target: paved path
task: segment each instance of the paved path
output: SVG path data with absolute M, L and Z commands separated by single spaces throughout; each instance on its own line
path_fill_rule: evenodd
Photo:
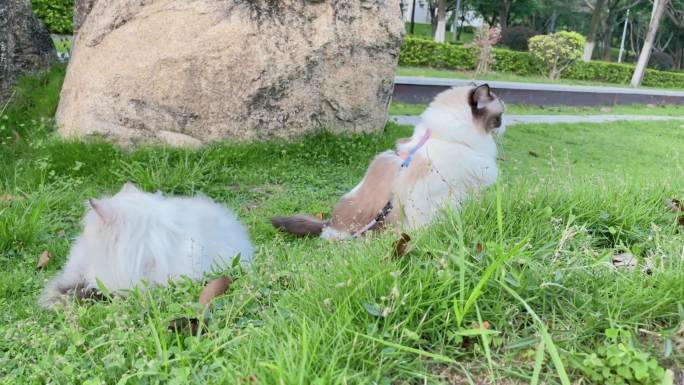
M 684 105 L 684 91 L 680 91 L 661 89 L 635 88 L 614 86 L 593 86 L 571 85 L 552 83 L 525 83 L 521 82 L 470 80 L 442 78 L 396 76 L 392 100 L 410 104 L 428 103 L 439 93 L 453 86 L 488 83 L 499 97 L 507 103 L 512 103 L 533 105 L 610 106 L 617 104 L 679 104 Z
M 592 123 L 597 123 L 619 121 L 658 121 L 673 120 L 684 121 L 684 116 L 661 116 L 639 115 L 504 115 L 504 124 L 509 125 L 523 123 L 579 123 L 583 122 Z M 403 125 L 416 125 L 419 121 L 419 116 L 389 116 L 391 120 Z
M 546 91 L 569 92 L 596 93 L 627 94 L 652 95 L 662 95 L 684 97 L 684 91 L 663 89 L 643 88 L 633 88 L 625 86 L 605 86 L 583 85 L 573 85 L 554 83 L 534 83 L 503 81 L 475 80 L 448 78 L 422 77 L 406 76 L 395 76 L 395 83 L 400 84 L 422 85 L 429 86 L 461 86 L 474 84 L 482 84 L 487 83 L 493 88 L 498 88 L 516 90 Z

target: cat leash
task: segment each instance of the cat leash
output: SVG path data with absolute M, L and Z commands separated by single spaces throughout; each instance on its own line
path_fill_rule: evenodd
M 390 199 L 377 215 L 369 223 L 359 230 L 352 234 L 352 238 L 357 238 L 374 228 L 378 224 L 384 221 L 393 209 L 392 200 Z M 431 129 L 427 128 L 424 134 L 416 145 L 410 149 L 407 155 L 399 154 L 403 161 L 400 167 L 403 168 L 408 168 L 416 152 L 425 145 L 430 138 L 432 133 Z

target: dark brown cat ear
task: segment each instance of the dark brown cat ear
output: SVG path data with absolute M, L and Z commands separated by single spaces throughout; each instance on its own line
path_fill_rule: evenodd
M 492 96 L 490 90 L 489 84 L 483 84 L 473 89 L 471 94 L 470 101 L 471 105 L 478 108 L 482 108 L 483 105 L 492 100 Z
M 113 210 L 108 203 L 95 199 L 89 199 L 88 202 L 90 206 L 97 214 L 104 223 L 109 223 L 113 220 L 114 216 Z

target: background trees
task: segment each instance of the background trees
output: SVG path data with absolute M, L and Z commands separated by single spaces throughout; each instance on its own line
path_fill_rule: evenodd
M 502 45 L 508 45 L 510 41 L 516 42 L 509 48 L 520 49 L 519 37 L 528 34 L 548 34 L 563 30 L 577 31 L 585 36 L 587 43 L 583 56 L 585 60 L 617 61 L 622 34 L 626 22 L 625 47 L 622 61 L 628 63 L 636 63 L 645 43 L 653 8 L 653 0 L 455 0 L 417 0 L 432 14 L 432 29 L 433 35 L 445 40 L 452 40 L 444 30 L 449 30 L 454 22 L 458 23 L 463 21 L 454 17 L 457 9 L 460 17 L 464 15 L 480 20 L 489 25 L 499 25 L 502 31 Z M 668 70 L 682 70 L 684 66 L 684 0 L 665 0 L 665 9 L 654 37 L 649 63 L 650 67 Z M 445 22 L 441 24 L 437 22 L 442 8 Z

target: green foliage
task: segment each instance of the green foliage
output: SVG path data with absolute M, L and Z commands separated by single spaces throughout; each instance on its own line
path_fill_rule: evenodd
M 660 384 L 666 372 L 650 354 L 641 350 L 634 344 L 631 333 L 625 330 L 609 328 L 605 332 L 606 339 L 603 345 L 599 347 L 595 353 L 588 354 L 580 366 L 590 379 L 598 383 L 610 385 L 655 385 Z
M 44 23 L 51 33 L 60 34 L 69 34 L 73 33 L 73 16 L 74 0 L 31 0 L 33 11 Z
M 567 31 L 562 31 L 549 35 L 541 35 L 535 36 L 529 39 L 529 50 L 532 56 L 544 65 L 547 68 L 550 79 L 555 79 L 559 78 L 563 71 L 581 57 L 583 48 L 585 44 L 585 40 L 583 36 L 575 32 Z
M 519 75 L 537 75 L 542 73 L 544 69 L 540 62 L 534 59 L 529 53 L 495 48 L 494 50 L 495 62 L 493 68 L 494 71 L 512 73 Z
M 400 52 L 400 57 L 399 61 L 401 65 L 414 66 L 425 66 L 454 69 L 471 70 L 475 68 L 477 59 L 476 49 L 447 44 L 442 44 L 429 40 L 407 36 L 404 40 L 404 44 Z
M 412 37 L 406 37 L 400 53 L 399 65 L 413 67 L 429 67 L 465 71 L 474 70 L 477 59 L 477 49 L 438 43 L 428 40 Z M 559 76 L 563 79 L 620 84 L 629 84 L 634 69 L 633 65 L 593 61 L 588 62 L 576 61 Z M 495 62 L 492 69 L 497 72 L 512 73 L 522 76 L 538 76 L 544 72 L 545 66 L 529 53 L 496 48 L 494 50 Z M 684 88 L 684 72 L 664 71 L 647 69 L 642 84 L 643 86 L 663 88 Z
M 56 111 L 59 99 L 59 94 L 66 71 L 66 65 L 58 64 L 46 72 L 39 75 L 24 75 L 18 81 L 14 91 L 11 96 L 4 111 L 0 111 L 0 144 L 13 141 L 18 137 L 23 137 L 27 135 L 35 135 L 38 126 L 45 130 L 49 130 L 50 123 Z M 0 105 L 0 110 L 5 106 Z

